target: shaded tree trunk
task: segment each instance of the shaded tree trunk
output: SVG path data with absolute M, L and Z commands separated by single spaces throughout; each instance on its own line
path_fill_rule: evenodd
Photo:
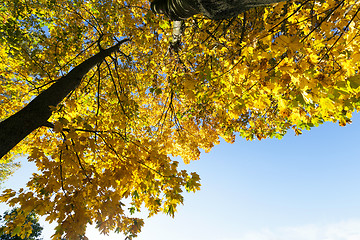
M 151 4 L 151 9 L 156 13 L 160 14 L 164 14 L 170 19 L 176 21 L 186 19 L 196 14 L 202 14 L 211 19 L 228 19 L 234 17 L 243 12 L 252 8 L 260 6 L 268 5 L 288 0 L 154 0 Z
M 83 77 L 95 66 L 103 61 L 108 56 L 119 49 L 120 45 L 129 39 L 125 39 L 110 48 L 103 50 L 83 62 L 74 68 L 66 75 L 61 78 L 31 101 L 30 103 L 18 112 L 14 114 L 0 123 L 0 159 L 22 140 L 33 131 L 45 124 L 52 114 L 51 106 L 57 106 L 67 95 L 78 87 Z
M 255 7 L 264 6 L 280 2 L 287 1 L 285 0 L 196 0 L 199 4 L 200 9 L 200 13 L 212 19 L 228 19 L 236 16 L 243 12 Z

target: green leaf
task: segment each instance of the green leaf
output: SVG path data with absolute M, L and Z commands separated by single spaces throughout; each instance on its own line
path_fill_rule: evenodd
M 21 231 L 21 226 L 16 226 L 13 230 L 12 235 L 11 233 L 12 236 L 19 235 Z
M 131 215 L 135 213 L 135 207 L 132 207 L 128 208 L 130 212 Z
M 349 81 L 350 85 L 351 88 L 356 89 L 360 86 L 360 75 L 355 75 L 353 76 L 348 78 L 347 80 Z

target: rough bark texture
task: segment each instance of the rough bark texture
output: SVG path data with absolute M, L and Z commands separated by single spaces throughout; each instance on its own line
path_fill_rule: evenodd
M 200 12 L 200 10 L 196 0 L 153 0 L 151 3 L 151 8 L 153 12 L 160 14 L 165 14 L 170 20 L 177 21 L 183 20 L 188 18 Z
M 18 112 L 1 122 L 0 123 L 0 159 L 29 134 L 36 129 L 44 125 L 52 114 L 51 106 L 56 106 L 71 92 L 79 86 L 84 75 L 90 71 L 95 66 L 102 61 L 108 56 L 119 49 L 119 46 L 123 43 L 128 40 L 126 39 L 111 47 L 102 51 L 81 63 L 73 69 L 65 76 L 61 78 L 55 83 L 36 97 L 26 106 Z
M 199 4 L 200 12 L 211 19 L 226 19 L 234 17 L 243 12 L 252 8 L 260 6 L 269 5 L 275 3 L 281 2 L 286 0 L 196 0 Z
M 151 9 L 156 13 L 160 14 L 164 14 L 170 19 L 176 21 L 188 18 L 196 14 L 202 14 L 206 16 L 211 19 L 228 19 L 234 17 L 243 12 L 251 8 L 257 7 L 259 6 L 268 5 L 279 2 L 285 1 L 287 0 L 154 0 L 151 4 Z

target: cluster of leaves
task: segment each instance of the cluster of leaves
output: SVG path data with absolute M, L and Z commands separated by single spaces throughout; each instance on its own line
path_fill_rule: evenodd
M 9 226 L 3 225 L 5 226 L 0 227 L 0 239 L 3 240 L 42 240 L 40 236 L 43 229 L 38 222 L 37 217 L 33 211 L 27 215 L 23 215 L 23 212 L 19 209 L 15 208 L 10 211 L 6 211 L 0 218 L 0 220 L 4 223 L 10 222 Z M 10 226 L 13 224 L 12 220 L 18 217 L 23 219 L 24 225 Z M 8 229 L 12 229 L 11 234 L 5 233 Z
M 199 158 L 201 148 L 208 152 L 218 142 L 220 136 L 229 142 L 234 141 L 236 132 L 247 139 L 274 137 L 281 138 L 291 127 L 298 134 L 325 121 L 332 121 L 344 125 L 349 122 L 353 111 L 359 109 L 360 81 L 358 74 L 360 51 L 358 47 L 359 1 L 318 0 L 290 1 L 271 6 L 253 9 L 229 20 L 212 21 L 196 16 L 186 22 L 181 52 L 169 52 L 172 28 L 169 21 L 153 15 L 149 9 L 149 2 L 140 0 L 75 0 L 71 1 L 63 0 L 6 1 L 0 9 L 0 115 L 2 120 L 14 113 L 64 74 L 103 48 L 114 45 L 118 39 L 129 38 L 131 42 L 122 46 L 120 51 L 107 58 L 87 75 L 79 86 L 58 106 L 54 106 L 54 113 L 46 126 L 38 129 L 20 143 L 2 161 L 8 161 L 20 153 L 29 155 L 28 160 L 35 162 L 39 170 L 27 184 L 28 188 L 17 192 L 7 189 L 0 199 L 12 206 L 18 203 L 25 214 L 33 211 L 58 223 L 53 239 L 76 239 L 84 235 L 87 223 L 96 223 L 102 234 L 114 230 L 135 237 L 143 224 L 143 220 L 131 216 L 143 206 L 147 208 L 150 216 L 162 211 L 173 216 L 177 206 L 183 202 L 182 190 L 195 191 L 200 188 L 199 175 L 178 169 L 178 163 L 169 156 L 180 156 L 186 163 Z M 23 224 L 23 219 L 14 219 L 14 226 Z
M 215 127 L 225 139 L 233 139 L 233 133 L 238 132 L 247 139 L 274 137 L 280 138 L 292 127 L 298 135 L 304 129 L 309 129 L 326 121 L 338 122 L 342 126 L 349 122 L 354 109 L 359 109 L 359 81 L 358 71 L 360 54 L 358 46 L 359 4 L 354 1 L 309 1 L 293 2 L 289 1 L 278 4 L 272 8 L 255 9 L 229 21 L 216 22 L 195 18 L 185 33 L 187 43 L 201 42 L 195 45 L 186 44 L 182 56 L 178 56 L 191 74 L 191 85 L 186 85 L 186 79 L 188 75 L 184 74 L 184 85 L 186 98 L 196 98 L 187 109 L 195 109 L 196 115 L 209 120 L 209 125 Z
M 20 164 L 16 162 L 10 161 L 1 161 L 0 164 L 0 184 L 4 182 L 16 169 L 20 167 Z

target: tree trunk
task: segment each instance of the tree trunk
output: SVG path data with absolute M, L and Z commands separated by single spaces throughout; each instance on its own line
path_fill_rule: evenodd
M 197 0 L 200 8 L 200 12 L 211 19 L 228 19 L 236 16 L 243 12 L 255 7 L 264 6 L 280 2 L 286 1 L 288 0 Z
M 35 98 L 26 106 L 18 112 L 14 114 L 0 123 L 0 159 L 29 134 L 36 129 L 44 125 L 50 117 L 52 113 L 51 106 L 57 106 L 67 95 L 78 87 L 83 77 L 95 66 L 103 61 L 106 57 L 111 55 L 114 52 L 118 50 L 121 44 L 130 40 L 126 39 L 109 48 L 104 50 L 103 50 L 83 62 L 74 68 L 66 75 L 62 77 Z
M 196 14 L 202 14 L 206 16 L 211 19 L 228 19 L 234 17 L 243 12 L 252 8 L 260 6 L 268 5 L 288 0 L 153 0 L 151 3 L 151 9 L 156 13 L 161 14 L 165 14 L 170 20 L 177 21 L 181 20 L 186 19 Z

